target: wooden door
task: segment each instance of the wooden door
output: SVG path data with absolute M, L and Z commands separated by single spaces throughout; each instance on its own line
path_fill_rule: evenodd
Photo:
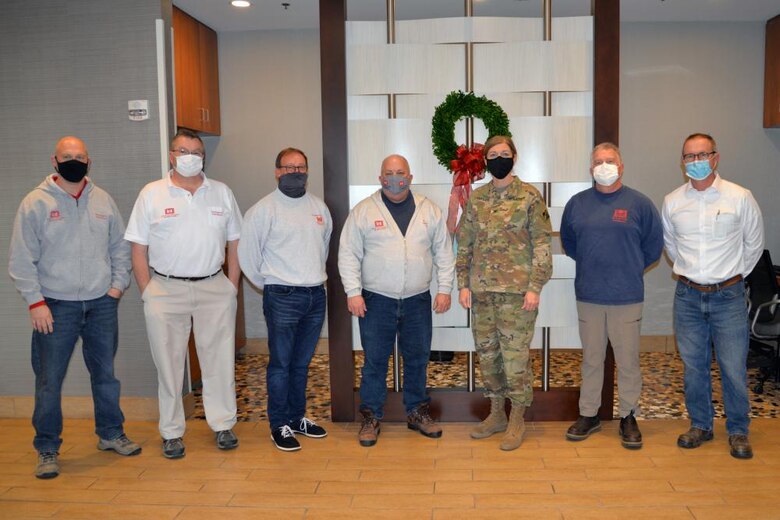
M 199 31 L 199 22 L 174 6 L 173 13 L 175 74 L 177 126 L 199 130 L 203 119 L 201 99 L 202 97 L 200 84 L 201 70 L 201 63 L 198 50 L 200 38 Z
M 203 120 L 202 125 L 202 130 L 207 133 L 215 135 L 220 135 L 219 87 L 218 52 L 218 40 L 217 33 L 203 24 L 199 24 L 198 30 L 199 42 L 200 77 L 201 87 L 201 103 Z

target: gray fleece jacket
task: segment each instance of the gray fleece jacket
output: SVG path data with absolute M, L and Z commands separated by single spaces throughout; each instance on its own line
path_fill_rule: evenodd
M 39 302 L 44 296 L 60 300 L 81 301 L 101 297 L 112 287 L 124 291 L 129 284 L 131 264 L 129 243 L 124 240 L 125 225 L 115 202 L 106 192 L 89 181 L 78 200 L 54 183 L 54 175 L 50 175 L 36 188 L 24 198 L 17 212 L 12 234 L 9 257 L 9 272 L 18 290 L 29 305 Z

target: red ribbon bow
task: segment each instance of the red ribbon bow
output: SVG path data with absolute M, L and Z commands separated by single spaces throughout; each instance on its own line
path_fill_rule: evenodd
M 450 161 L 450 170 L 454 173 L 453 184 L 457 186 L 469 185 L 475 181 L 484 178 L 485 165 L 483 157 L 483 144 L 475 143 L 469 149 L 464 145 L 460 145 L 456 151 L 456 159 Z
M 456 151 L 456 159 L 450 161 L 450 169 L 453 173 L 453 185 L 449 203 L 447 225 L 450 232 L 454 234 L 459 226 L 458 221 L 459 209 L 464 209 L 470 195 L 471 185 L 474 181 L 484 178 L 485 165 L 483 153 L 483 145 L 475 142 L 469 149 L 464 145 L 459 146 Z

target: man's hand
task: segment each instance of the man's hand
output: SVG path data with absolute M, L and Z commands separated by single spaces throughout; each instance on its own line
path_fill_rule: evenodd
M 533 311 L 538 309 L 539 305 L 540 297 L 538 293 L 531 291 L 527 291 L 524 298 L 524 303 L 522 309 L 528 311 Z
M 54 328 L 53 325 L 54 321 L 50 310 L 47 305 L 41 305 L 30 310 L 30 316 L 32 325 L 35 330 L 40 333 L 47 334 L 52 333 Z
M 112 287 L 107 291 L 107 295 L 112 298 L 116 299 L 120 299 L 123 293 L 123 292 L 116 288 Z
M 434 312 L 438 313 L 442 313 L 446 312 L 450 309 L 451 303 L 451 297 L 449 293 L 438 293 L 435 297 L 433 304 L 433 308 Z
M 357 295 L 352 297 L 348 297 L 347 303 L 349 312 L 353 315 L 359 317 L 364 317 L 367 310 L 364 299 L 361 295 Z
M 470 309 L 472 304 L 471 299 L 472 294 L 470 288 L 462 288 L 459 292 L 459 302 L 461 306 L 465 309 Z

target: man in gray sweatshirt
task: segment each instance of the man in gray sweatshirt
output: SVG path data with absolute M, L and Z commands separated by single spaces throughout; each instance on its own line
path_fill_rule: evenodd
M 113 364 L 118 345 L 117 303 L 129 284 L 130 266 L 130 245 L 123 239 L 124 223 L 113 199 L 86 176 L 91 164 L 86 146 L 81 139 L 68 135 L 59 140 L 51 160 L 55 171 L 23 199 L 15 219 L 9 255 L 9 272 L 18 290 L 28 305 L 32 327 L 32 365 L 36 378 L 35 405 L 33 420 L 35 431 L 34 445 L 39 454 L 36 476 L 43 479 L 54 478 L 59 474 L 58 455 L 63 427 L 61 389 L 77 339 L 81 336 L 83 356 L 90 374 L 93 396 L 99 450 L 112 450 L 121 455 L 137 455 L 142 447 L 128 439 L 123 430 L 124 417 L 119 405 L 120 384 L 114 375 Z
M 320 198 L 306 191 L 308 164 L 305 154 L 297 148 L 285 148 L 276 156 L 275 173 L 279 188 L 255 204 L 246 214 L 238 247 L 239 263 L 244 274 L 255 286 L 263 289 L 263 311 L 268 329 L 269 363 L 267 369 L 268 412 L 272 440 L 277 448 L 284 451 L 296 451 L 301 448 L 295 434 L 315 438 L 326 437 L 327 431 L 305 416 L 308 370 L 324 322 L 326 303 L 324 284 L 327 277 L 325 267 L 332 228 L 332 220 L 328 208 Z
M 396 341 L 403 360 L 403 400 L 407 415 L 407 427 L 428 437 L 439 438 L 443 431 L 430 416 L 426 372 L 432 341 L 432 311 L 444 314 L 450 307 L 455 265 L 452 243 L 440 208 L 425 196 L 410 190 L 413 177 L 407 159 L 399 155 L 390 155 L 384 159 L 379 174 L 380 189 L 354 207 L 346 220 L 340 239 L 338 263 L 350 313 L 358 318 L 364 358 L 360 388 L 362 423 L 358 438 L 362 446 L 373 446 L 377 442 L 387 394 L 386 379 L 389 359 Z M 434 272 L 437 280 L 438 291 L 435 297 L 431 297 L 430 286 Z

